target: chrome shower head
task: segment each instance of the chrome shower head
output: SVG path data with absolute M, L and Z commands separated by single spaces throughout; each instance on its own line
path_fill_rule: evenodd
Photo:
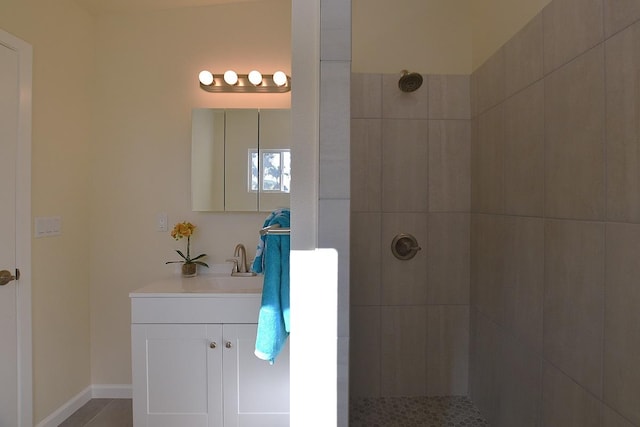
M 419 73 L 411 72 L 411 73 L 406 70 L 402 70 L 400 79 L 398 85 L 401 91 L 406 92 L 412 92 L 420 88 L 423 82 L 423 77 Z

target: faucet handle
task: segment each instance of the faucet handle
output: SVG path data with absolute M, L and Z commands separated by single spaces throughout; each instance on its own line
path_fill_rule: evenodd
M 239 260 L 236 258 L 230 258 L 232 259 L 227 259 L 226 262 L 232 262 L 233 264 L 232 270 L 232 274 L 239 272 L 238 267 Z

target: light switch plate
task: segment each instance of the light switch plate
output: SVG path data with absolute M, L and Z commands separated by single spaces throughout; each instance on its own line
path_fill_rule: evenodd
M 48 217 L 35 217 L 35 237 L 37 238 L 58 236 L 61 235 L 62 227 L 62 220 L 60 216 L 52 216 Z

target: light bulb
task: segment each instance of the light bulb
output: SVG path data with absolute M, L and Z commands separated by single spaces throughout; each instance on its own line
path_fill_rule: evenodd
M 279 87 L 284 86 L 287 82 L 287 77 L 285 73 L 281 71 L 278 71 L 274 73 L 273 78 L 274 83 Z
M 233 85 L 237 84 L 238 80 L 238 77 L 236 72 L 232 70 L 226 70 L 224 74 L 224 81 L 229 85 Z
M 258 86 L 262 81 L 262 76 L 260 72 L 256 70 L 252 70 L 248 75 L 248 79 L 253 86 Z
M 200 72 L 198 77 L 200 82 L 204 85 L 208 86 L 212 84 L 214 82 L 214 78 L 211 72 L 207 71 L 208 70 L 204 70 Z

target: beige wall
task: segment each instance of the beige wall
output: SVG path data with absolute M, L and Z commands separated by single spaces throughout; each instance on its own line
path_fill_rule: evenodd
M 176 242 L 166 233 L 155 231 L 155 217 L 158 212 L 168 212 L 170 226 L 179 221 L 190 220 L 198 226 L 192 245 L 193 251 L 209 253 L 208 263 L 222 263 L 232 255 L 236 243 L 243 242 L 253 256 L 265 213 L 229 214 L 193 213 L 190 209 L 190 115 L 192 107 L 242 107 L 289 108 L 290 94 L 213 94 L 200 90 L 197 80 L 198 71 L 205 68 L 219 72 L 233 67 L 239 72 L 249 72 L 254 66 L 266 73 L 281 69 L 290 73 L 290 1 L 282 0 L 130 14 L 99 15 L 97 27 L 97 71 L 92 97 L 95 111 L 94 138 L 91 153 L 91 329 L 91 367 L 93 384 L 130 384 L 130 337 L 129 292 L 155 279 L 174 272 L 174 265 L 166 266 L 163 262 L 176 259 L 175 249 L 184 249 L 184 241 Z
M 479 66 L 547 4 L 551 0 L 529 0 L 523 1 L 499 0 L 352 0 L 352 67 L 354 72 L 397 73 L 404 69 L 431 74 L 469 74 Z
M 352 71 L 360 73 L 398 73 L 404 69 L 425 74 L 469 74 L 471 70 L 471 29 L 469 11 L 469 0 L 352 0 Z
M 522 1 L 504 0 L 469 0 L 471 33 L 472 69 L 474 70 L 484 63 L 496 50 L 506 42 L 550 2 L 550 0 L 526 0 Z
M 72 1 L 7 0 L 0 3 L 0 27 L 33 45 L 34 51 L 33 74 L 33 112 L 32 203 L 33 216 L 61 215 L 63 222 L 63 233 L 58 237 L 35 239 L 32 243 L 33 280 L 32 285 L 33 313 L 34 421 L 39 421 L 90 384 L 89 291 L 89 212 L 88 195 L 90 178 L 89 165 L 91 78 L 94 51 L 93 20 Z

